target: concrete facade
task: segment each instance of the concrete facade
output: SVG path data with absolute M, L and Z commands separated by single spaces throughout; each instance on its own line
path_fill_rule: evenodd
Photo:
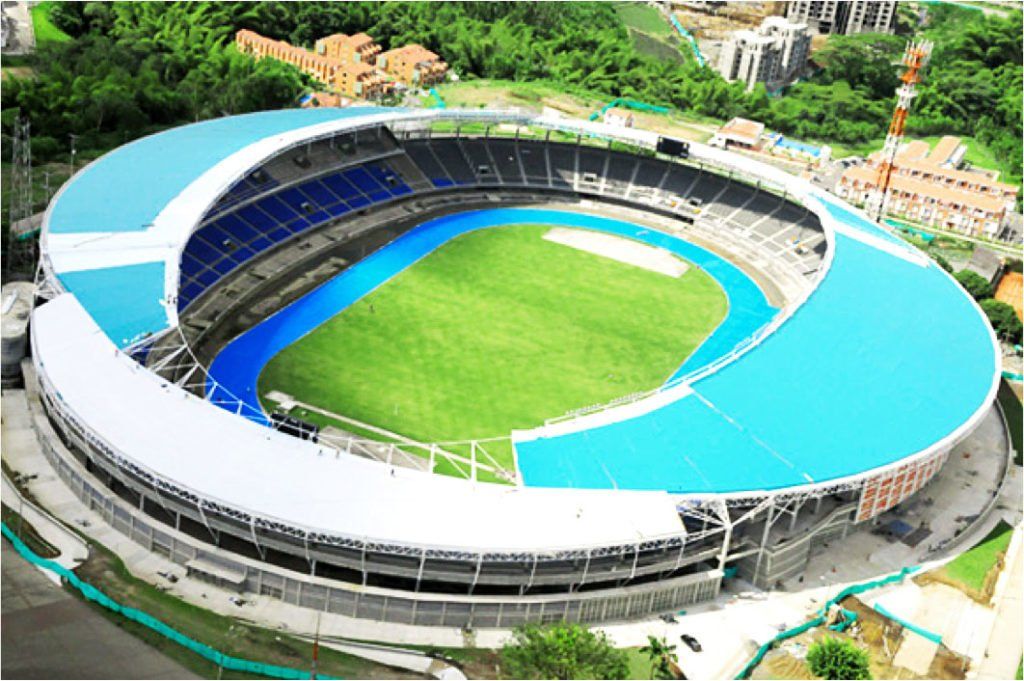
M 758 83 L 762 82 L 772 89 L 788 84 L 798 77 L 807 61 L 811 39 L 805 24 L 793 23 L 781 17 L 767 17 L 756 31 L 743 30 L 734 32 L 723 45 L 719 58 L 718 71 L 726 80 L 733 81 L 740 80 L 746 83 L 748 92 Z
M 787 19 L 806 24 L 812 31 L 822 34 L 842 34 L 849 35 L 872 32 L 893 33 L 895 29 L 896 0 L 792 0 L 787 6 Z

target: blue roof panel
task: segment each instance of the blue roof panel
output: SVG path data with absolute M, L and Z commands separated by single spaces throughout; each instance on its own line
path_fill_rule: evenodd
M 112 232 L 141 231 L 149 226 L 164 207 L 201 174 L 225 158 L 260 139 L 291 130 L 332 120 L 373 114 L 385 110 L 379 107 L 354 107 L 344 109 L 332 108 L 280 110 L 215 119 L 173 129 L 143 138 L 112 151 L 81 171 L 61 193 L 50 215 L 48 230 L 52 233 Z
M 694 394 L 640 416 L 590 430 L 517 443 L 518 465 L 526 485 L 597 488 L 664 489 L 675 493 L 726 492 L 779 488 L 837 479 L 886 465 L 926 449 L 969 419 L 984 401 L 991 387 L 996 358 L 987 324 L 958 285 L 935 265 L 919 266 L 837 233 L 835 258 L 828 274 L 806 303 L 759 347 L 693 385 Z M 689 474 L 680 459 L 694 469 Z
M 160 261 L 133 265 L 62 273 L 58 277 L 63 287 L 74 295 L 98 325 L 119 348 L 123 348 L 140 340 L 148 334 L 165 327 L 167 323 L 165 310 L 161 302 L 164 296 L 164 263 Z

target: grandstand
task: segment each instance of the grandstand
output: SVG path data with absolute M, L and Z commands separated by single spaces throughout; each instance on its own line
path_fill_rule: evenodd
M 974 302 L 939 268 L 881 227 L 806 182 L 744 157 L 692 143 L 685 158 L 661 155 L 654 133 L 513 112 L 355 108 L 272 112 L 206 121 L 138 140 L 92 163 L 60 190 L 43 221 L 41 301 L 34 311 L 32 340 L 37 392 L 49 418 L 36 420 L 50 460 L 69 486 L 133 540 L 215 581 L 232 574 L 236 588 L 355 617 L 422 625 L 504 627 L 531 621 L 612 621 L 671 611 L 717 594 L 727 570 L 765 587 L 802 571 L 814 540 L 840 536 L 927 486 L 954 444 L 970 433 L 992 402 L 1000 367 L 994 336 Z M 660 389 L 551 419 L 533 430 L 510 433 L 517 469 L 499 472 L 482 442 L 466 442 L 465 479 L 431 473 L 438 458 L 455 456 L 444 442 L 394 446 L 357 438 L 312 442 L 271 429 L 255 393 L 255 377 L 272 354 L 440 245 L 466 231 L 524 220 L 607 231 L 671 250 L 706 269 L 731 296 L 728 321 Z

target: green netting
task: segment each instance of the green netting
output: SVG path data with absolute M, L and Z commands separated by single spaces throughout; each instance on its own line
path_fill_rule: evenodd
M 10 529 L 6 523 L 2 523 L 2 534 L 9 540 L 20 555 L 31 563 L 53 572 L 57 574 L 82 593 L 85 598 L 113 611 L 158 633 L 168 639 L 196 653 L 224 669 L 239 671 L 280 679 L 311 679 L 309 670 L 298 669 L 268 664 L 230 656 L 202 643 L 192 639 L 145 612 L 118 603 L 93 586 L 83 581 L 73 572 L 50 560 L 40 557 L 25 545 Z M 318 674 L 315 678 L 324 679 L 335 678 Z
M 815 617 L 804 623 L 781 633 L 758 648 L 757 652 L 736 677 L 738 679 L 746 679 L 750 673 L 763 659 L 766 653 L 781 641 L 794 637 L 824 623 L 826 614 L 833 604 L 837 604 L 848 596 L 859 594 L 863 592 L 903 580 L 906 576 L 918 570 L 918 566 L 912 566 L 903 569 L 899 572 L 879 579 L 850 586 L 840 591 L 838 595 L 827 601 Z M 851 611 L 840 608 L 845 620 L 829 626 L 832 631 L 843 631 L 851 625 L 856 619 L 856 614 Z
M 942 640 L 942 636 L 917 625 L 915 625 L 893 614 L 880 604 L 876 603 L 873 607 L 877 612 L 890 619 L 897 622 L 907 629 L 937 644 L 941 644 Z

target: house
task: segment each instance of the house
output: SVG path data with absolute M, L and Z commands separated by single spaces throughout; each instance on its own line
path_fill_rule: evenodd
M 632 112 L 626 109 L 618 107 L 614 107 L 605 111 L 603 121 L 606 124 L 617 127 L 630 128 L 634 127 L 634 116 Z
M 730 148 L 737 148 L 749 150 L 756 150 L 760 149 L 765 128 L 763 123 L 737 117 L 732 119 L 718 130 L 709 141 L 709 145 L 725 149 Z
M 1015 203 L 1018 187 L 998 181 L 999 172 L 991 170 L 962 169 L 966 148 L 958 137 L 942 137 L 932 150 L 925 141 L 915 140 L 901 146 L 893 162 L 886 211 L 931 226 L 975 236 L 997 237 Z M 864 165 L 847 168 L 843 173 L 836 188 L 838 196 L 857 202 L 865 202 L 869 194 L 877 188 L 881 178 L 882 151 L 870 155 Z
M 396 80 L 410 87 L 428 87 L 443 81 L 447 72 L 447 64 L 440 59 L 438 55 L 417 44 L 411 44 L 403 47 L 383 52 L 377 59 L 377 66 Z

